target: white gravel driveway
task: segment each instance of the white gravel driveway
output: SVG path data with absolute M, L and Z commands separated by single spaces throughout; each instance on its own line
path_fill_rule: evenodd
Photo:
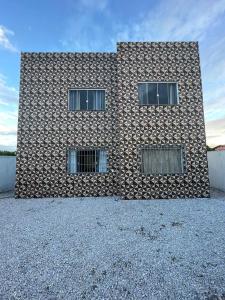
M 116 198 L 70 198 L 64 199 L 58 198 L 44 199 L 16 200 L 12 198 L 0 199 L 0 299 L 136 299 L 225 299 L 225 202 L 223 198 L 209 199 L 124 201 Z

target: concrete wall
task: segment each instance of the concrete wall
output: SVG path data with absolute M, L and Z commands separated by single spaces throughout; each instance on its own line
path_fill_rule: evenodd
M 12 190 L 14 190 L 15 186 L 16 170 L 16 157 L 14 156 L 0 156 L 0 192 L 4 192 Z
M 210 183 L 211 187 L 216 188 L 220 190 L 225 191 L 225 151 L 210 151 L 206 154 L 208 154 L 208 161 L 209 175 Z

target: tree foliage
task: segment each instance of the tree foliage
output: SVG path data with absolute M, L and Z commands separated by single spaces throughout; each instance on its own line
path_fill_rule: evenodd
M 207 151 L 214 151 L 214 148 L 211 148 L 211 147 L 207 145 Z
M 16 151 L 12 151 L 0 150 L 0 156 L 16 156 Z

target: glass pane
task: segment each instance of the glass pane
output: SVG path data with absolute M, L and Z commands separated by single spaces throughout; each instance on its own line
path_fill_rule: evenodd
M 80 108 L 78 96 L 78 94 L 76 90 L 70 90 L 69 93 L 69 110 L 72 111 L 79 110 Z
M 145 83 L 139 83 L 138 86 L 138 94 L 139 102 L 141 105 L 145 105 L 148 104 L 147 97 L 148 99 L 147 90 L 147 84 Z
M 97 172 L 98 158 L 98 157 L 95 150 L 81 150 L 77 151 L 77 172 L 85 172 L 83 173 L 90 172 Z
M 76 150 L 69 150 L 68 153 L 68 173 L 72 174 L 77 172 L 77 165 Z
M 167 173 L 180 173 L 182 172 L 181 157 L 181 149 L 175 148 L 173 149 L 169 149 L 167 150 L 168 154 L 168 170 L 169 172 Z
M 96 108 L 96 91 L 94 90 L 89 90 L 88 93 L 88 110 L 95 110 Z
M 150 163 L 151 165 L 151 160 L 150 153 L 147 149 L 143 149 L 142 152 L 142 172 L 146 174 L 152 174 L 151 166 Z
M 159 105 L 162 104 L 168 104 L 168 90 L 167 83 L 158 83 L 158 87 L 159 101 Z
M 70 90 L 69 93 L 69 109 L 70 111 L 73 110 L 73 91 Z
M 87 153 L 86 159 L 87 161 L 86 160 L 87 166 L 87 172 L 96 172 L 96 151 L 94 150 L 90 150 L 86 151 Z
M 107 154 L 105 150 L 99 150 L 98 153 L 98 171 L 101 172 L 107 172 Z
M 142 160 L 144 173 L 149 174 L 160 174 L 162 166 L 160 149 L 144 149 L 143 151 Z
M 82 169 L 82 158 L 80 154 L 81 151 L 77 151 L 77 172 L 83 172 L 81 171 Z
M 79 90 L 78 92 L 80 100 L 80 110 L 87 110 L 87 90 Z
M 103 101 L 102 99 L 102 109 L 105 110 L 106 106 L 106 94 L 105 90 L 103 91 L 101 91 Z
M 105 91 L 101 90 L 96 90 L 96 110 L 104 110 L 105 108 Z
M 143 149 L 142 152 L 142 172 L 146 174 L 172 174 L 181 173 L 183 172 L 182 163 L 181 156 L 182 158 L 182 152 L 181 148 L 155 148 L 153 149 Z
M 148 102 L 148 104 L 153 105 L 154 105 L 158 104 L 157 95 L 157 84 L 155 83 L 148 83 L 147 86 Z
M 168 92 L 169 104 L 177 104 L 177 84 L 175 83 L 168 83 Z

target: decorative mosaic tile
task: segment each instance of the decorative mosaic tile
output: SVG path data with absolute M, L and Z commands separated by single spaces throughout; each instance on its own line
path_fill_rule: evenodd
M 117 43 L 117 53 L 21 53 L 21 76 L 18 133 L 16 191 L 16 197 L 98 196 L 111 195 L 119 195 L 127 199 L 134 199 L 192 197 L 209 197 L 209 186 L 202 96 L 201 79 L 199 61 L 198 44 L 193 42 L 166 43 Z M 181 144 L 186 148 L 186 173 L 179 175 L 145 175 L 140 173 L 138 150 L 141 146 L 149 144 Z M 109 151 L 109 172 L 105 174 L 68 175 L 66 169 L 66 152 L 68 148 L 73 147 L 107 147 Z M 137 84 L 141 81 L 173 81 L 178 82 L 179 100 L 179 105 L 173 106 L 138 106 Z M 107 111 L 80 112 L 68 112 L 68 88 L 106 88 Z

